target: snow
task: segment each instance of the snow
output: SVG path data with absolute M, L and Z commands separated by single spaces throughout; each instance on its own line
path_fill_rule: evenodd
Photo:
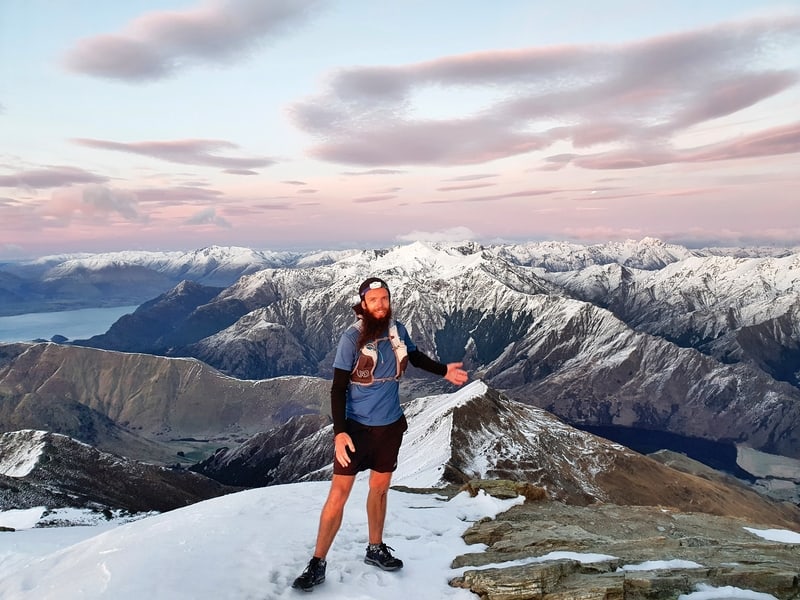
M 450 458 L 450 437 L 452 429 L 452 411 L 472 399 L 484 395 L 488 389 L 484 382 L 477 380 L 450 394 L 435 397 L 436 403 L 431 406 L 431 397 L 418 398 L 406 404 L 404 410 L 410 426 L 405 436 L 406 441 L 401 447 L 398 459 L 398 468 L 393 478 L 393 483 L 414 487 L 430 487 L 438 485 L 443 474 L 442 467 Z M 414 417 L 424 411 L 425 415 L 423 420 Z
M 745 590 L 737 587 L 729 586 L 718 588 L 704 584 L 697 585 L 697 591 L 690 594 L 683 594 L 678 597 L 678 600 L 721 600 L 738 599 L 761 600 L 778 600 L 775 596 L 765 593 L 761 593 L 749 590 Z
M 619 570 L 628 571 L 643 571 L 667 569 L 686 569 L 703 568 L 703 566 L 693 561 L 674 559 L 675 560 L 661 561 L 645 561 L 641 563 L 628 565 L 623 565 Z
M 309 482 L 253 489 L 220 497 L 162 514 L 151 515 L 132 522 L 111 521 L 85 527 L 33 528 L 0 534 L 0 600 L 68 600 L 106 598 L 117 600 L 187 600 L 199 598 L 246 600 L 297 598 L 298 592 L 290 588 L 292 580 L 302 571 L 312 553 L 319 512 L 329 489 L 329 482 Z M 449 587 L 448 580 L 476 567 L 449 568 L 455 556 L 485 550 L 484 545 L 466 545 L 461 536 L 473 521 L 498 515 L 523 499 L 499 500 L 481 492 L 474 498 L 463 492 L 449 500 L 439 495 L 413 494 L 390 489 L 384 540 L 405 563 L 404 570 L 386 573 L 362 562 L 367 539 L 365 504 L 367 492 L 366 480 L 357 481 L 345 512 L 343 524 L 329 554 L 326 582 L 314 590 L 314 598 L 333 600 L 407 600 L 475 599 L 471 591 Z M 715 588 L 703 584 L 690 594 L 680 596 L 680 600 L 744 599 L 763 600 L 774 596 L 731 587 Z M 479 567 L 504 567 L 566 558 L 588 563 L 615 558 L 607 555 L 553 552 L 542 556 Z M 32 527 L 42 509 L 0 512 L 0 522 Z M 696 568 L 697 564 L 667 559 L 620 567 L 626 570 L 645 569 Z M 799 544 L 796 533 L 757 531 Z
M 24 477 L 30 473 L 37 463 L 44 448 L 44 437 L 47 433 L 43 431 L 24 430 L 0 435 L 0 448 L 3 448 L 2 457 L 0 461 L 0 474 L 17 478 Z M 18 443 L 13 445 L 5 443 L 8 438 L 18 440 Z
M 54 264 L 47 277 L 62 277 L 79 270 L 100 271 L 105 269 L 128 265 L 142 266 L 163 273 L 182 273 L 200 276 L 216 269 L 237 269 L 278 267 L 297 259 L 298 253 L 286 251 L 262 251 L 244 247 L 230 246 L 212 246 L 190 251 L 124 251 L 93 254 L 56 255 L 37 259 L 30 264 Z
M 0 600 L 113 598 L 117 600 L 174 600 L 204 598 L 227 599 L 296 598 L 291 582 L 304 568 L 313 551 L 318 515 L 330 485 L 326 482 L 311 482 L 247 490 L 96 532 L 91 528 L 32 529 L 3 534 L 0 556 Z M 523 499 L 499 500 L 481 493 L 473 499 L 465 492 L 448 501 L 439 496 L 390 491 L 385 540 L 405 562 L 404 570 L 388 574 L 362 562 L 367 538 L 365 503 L 367 491 L 366 481 L 355 485 L 338 536 L 328 557 L 327 581 L 314 592 L 317 599 L 414 599 L 475 598 L 469 591 L 449 587 L 446 581 L 464 570 L 450 570 L 450 562 L 459 554 L 481 550 L 465 544 L 460 536 L 470 523 L 486 516 L 492 517 Z M 64 535 L 64 548 L 54 549 L 54 541 Z M 87 536 L 81 541 L 74 540 L 76 529 Z M 35 556 L 37 547 L 46 550 L 42 556 Z
M 45 511 L 47 507 L 42 506 L 26 509 L 13 509 L 0 512 L 0 526 L 12 528 L 16 530 L 33 528 L 38 523 Z
M 800 544 L 800 533 L 784 530 L 773 529 L 761 530 L 748 527 L 744 527 L 744 529 L 766 540 L 794 544 Z
M 566 551 L 553 551 L 541 556 L 502 562 L 500 563 L 489 563 L 484 565 L 467 568 L 470 570 L 481 570 L 495 568 L 505 568 L 545 562 L 555 560 L 575 560 L 583 564 L 588 564 L 617 558 L 613 556 L 593 553 L 581 553 Z

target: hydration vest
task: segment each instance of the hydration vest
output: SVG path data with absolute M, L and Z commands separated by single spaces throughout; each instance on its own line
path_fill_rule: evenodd
M 407 366 L 408 360 L 407 347 L 400 337 L 398 332 L 396 323 L 392 320 L 388 329 L 388 337 L 380 338 L 370 341 L 360 348 L 359 354 L 354 368 L 349 379 L 353 384 L 367 386 L 377 382 L 399 380 Z M 396 373 L 394 377 L 376 378 L 372 375 L 377 365 L 377 348 L 378 342 L 389 339 L 396 361 Z M 363 326 L 362 320 L 358 320 L 354 327 L 360 332 Z

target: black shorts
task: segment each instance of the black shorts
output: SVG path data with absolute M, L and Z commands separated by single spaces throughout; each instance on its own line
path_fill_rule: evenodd
M 397 459 L 403 436 L 408 427 L 405 415 L 390 425 L 379 426 L 369 426 L 347 419 L 345 430 L 350 436 L 356 449 L 354 453 L 348 450 L 351 460 L 350 464 L 344 468 L 334 457 L 333 473 L 341 475 L 354 475 L 361 471 L 369 469 L 383 473 L 396 471 L 397 465 Z

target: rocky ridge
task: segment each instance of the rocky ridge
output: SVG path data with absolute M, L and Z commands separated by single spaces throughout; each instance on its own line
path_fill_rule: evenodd
M 420 398 L 405 405 L 408 427 L 392 482 L 408 487 L 435 487 L 464 484 L 476 478 L 508 479 L 543 489 L 549 499 L 579 506 L 609 503 L 624 505 L 664 505 L 687 511 L 740 517 L 784 527 L 800 527 L 800 507 L 767 499 L 739 480 L 690 468 L 676 469 L 610 441 L 573 428 L 546 411 L 511 400 L 479 380 L 451 394 Z M 299 418 L 250 439 L 239 446 L 221 449 L 208 459 L 191 468 L 222 483 L 248 486 L 330 479 L 332 426 L 315 429 L 319 422 Z
M 131 513 L 170 510 L 235 491 L 239 488 L 224 485 L 210 479 L 182 469 L 172 469 L 132 460 L 107 453 L 63 435 L 40 431 L 24 430 L 0 434 L 0 510 L 21 509 L 43 506 L 54 508 L 70 507 L 96 510 L 121 510 Z

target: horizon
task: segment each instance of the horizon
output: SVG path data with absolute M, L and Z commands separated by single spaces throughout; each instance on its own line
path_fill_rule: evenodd
M 427 5 L 315 0 L 152 0 L 142 3 L 112 3 L 88 0 L 68 4 L 35 0 L 0 5 L 0 52 L 16 58 L 2 64 L 0 115 L 5 144 L 0 154 L 0 260 L 78 252 L 94 253 L 153 248 L 169 251 L 218 245 L 258 248 L 371 248 L 415 241 L 474 240 L 491 244 L 550 239 L 589 244 L 652 237 L 691 248 L 745 246 L 800 246 L 796 200 L 800 179 L 796 166 L 800 143 L 800 6 L 778 0 L 687 1 L 644 6 L 625 0 L 590 6 L 580 0 L 565 0 L 556 7 L 512 0 L 499 9 L 476 1 Z
M 717 250 L 721 251 L 743 249 L 785 251 L 792 253 L 800 252 L 800 241 L 794 245 L 784 245 L 771 243 L 731 246 L 695 246 L 677 243 L 651 237 L 645 237 L 638 239 L 601 240 L 594 242 L 586 242 L 563 239 L 552 239 L 505 241 L 482 241 L 470 239 L 434 240 L 417 240 L 397 241 L 381 245 L 333 245 L 325 247 L 315 246 L 255 247 L 236 244 L 211 244 L 206 246 L 168 249 L 138 248 L 125 248 L 103 251 L 77 251 L 3 258 L 0 254 L 0 265 L 42 260 L 51 258 L 55 259 L 123 254 L 127 253 L 178 254 L 187 254 L 216 249 L 239 249 L 263 252 L 309 254 L 329 252 L 383 250 L 408 246 L 417 243 L 432 245 L 443 245 L 476 244 L 480 246 L 495 246 L 553 244 L 572 244 L 585 247 L 618 244 L 639 244 L 652 240 L 658 243 L 683 247 L 689 250 Z

